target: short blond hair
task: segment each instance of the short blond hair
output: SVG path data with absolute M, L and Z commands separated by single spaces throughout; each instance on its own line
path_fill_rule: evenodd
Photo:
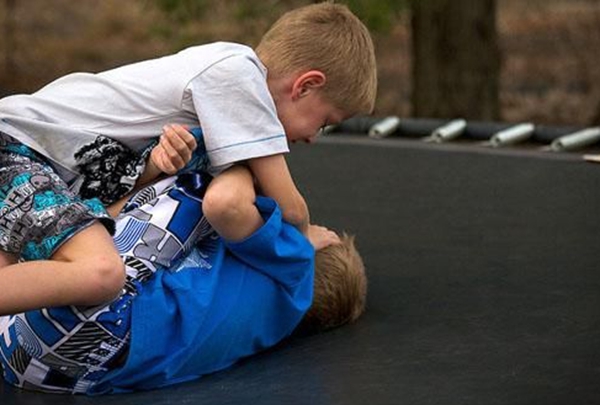
M 349 116 L 372 113 L 374 107 L 377 89 L 377 72 L 373 42 L 367 28 L 345 5 L 323 2 L 302 7 L 288 12 L 278 19 L 263 37 L 256 49 L 257 54 L 272 75 L 279 76 L 311 70 L 318 70 L 326 74 L 326 83 L 323 92 L 326 99 Z
M 366 303 L 367 287 L 367 280 L 363 261 L 355 246 L 354 237 L 343 234 L 341 244 L 333 245 L 316 252 L 315 259 L 315 268 L 313 302 L 297 329 L 298 333 L 315 333 L 324 331 L 356 321 L 364 312 Z

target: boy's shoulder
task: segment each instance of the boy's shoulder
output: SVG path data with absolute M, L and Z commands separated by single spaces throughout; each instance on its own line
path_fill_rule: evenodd
M 249 46 L 244 44 L 224 41 L 215 42 L 204 44 L 191 46 L 180 51 L 179 54 L 183 55 L 190 54 L 199 54 L 225 57 L 239 55 L 256 57 L 254 50 Z
M 214 43 L 192 46 L 184 49 L 174 55 L 174 62 L 182 69 L 188 69 L 198 71 L 198 68 L 203 72 L 212 67 L 218 66 L 219 76 L 227 76 L 231 74 L 246 74 L 251 73 L 258 67 L 266 76 L 266 69 L 255 52 L 250 46 L 239 43 L 229 42 L 214 42 Z

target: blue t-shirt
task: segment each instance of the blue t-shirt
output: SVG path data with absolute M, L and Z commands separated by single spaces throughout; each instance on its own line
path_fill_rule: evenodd
M 169 271 L 157 272 L 154 277 L 146 282 L 133 303 L 129 354 L 124 366 L 108 373 L 92 390 L 91 394 L 126 392 L 136 390 L 157 388 L 194 379 L 225 368 L 242 358 L 274 345 L 289 335 L 300 321 L 311 304 L 313 287 L 314 249 L 307 239 L 294 227 L 282 221 L 282 214 L 273 199 L 258 197 L 257 205 L 265 221 L 265 225 L 243 242 L 228 243 L 219 238 L 211 238 L 201 241 L 182 263 Z

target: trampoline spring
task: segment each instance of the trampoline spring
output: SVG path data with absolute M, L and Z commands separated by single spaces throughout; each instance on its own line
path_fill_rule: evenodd
M 583 157 L 585 161 L 595 163 L 600 163 L 600 154 L 587 154 L 583 156 Z
M 462 119 L 456 119 L 447 123 L 442 126 L 437 128 L 432 132 L 430 136 L 424 138 L 424 142 L 433 142 L 440 143 L 452 140 L 460 136 L 464 133 L 467 124 L 466 120 Z
M 489 145 L 493 147 L 499 147 L 503 146 L 517 143 L 522 142 L 528 139 L 533 135 L 535 128 L 534 124 L 528 123 L 522 123 L 524 124 L 519 124 L 500 131 L 496 133 L 490 138 Z
M 600 127 L 592 127 L 594 128 L 589 128 L 569 134 L 563 136 L 553 141 L 550 146 L 550 150 L 555 152 L 575 150 L 588 146 L 600 141 Z
M 400 118 L 396 116 L 390 116 L 380 121 L 379 121 L 370 127 L 368 132 L 368 136 L 374 138 L 382 138 L 388 136 L 393 133 L 397 130 L 400 124 Z
M 328 135 L 332 133 L 337 129 L 337 125 L 326 125 L 318 131 L 318 136 L 324 136 Z

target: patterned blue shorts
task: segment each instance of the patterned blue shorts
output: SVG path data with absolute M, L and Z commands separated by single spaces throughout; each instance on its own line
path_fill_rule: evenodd
M 98 199 L 83 200 L 72 192 L 67 185 L 56 173 L 52 167 L 42 156 L 8 136 L 0 132 L 0 250 L 11 253 L 23 260 L 31 260 L 48 259 L 62 244 L 79 231 L 90 225 L 97 218 L 112 232 L 114 222 Z
M 144 188 L 132 197 L 117 220 L 114 241 L 125 264 L 126 282 L 120 296 L 108 304 L 91 307 L 81 307 L 71 306 L 36 310 L 0 319 L 0 363 L 4 368 L 4 379 L 11 385 L 31 390 L 59 393 L 92 393 L 95 386 L 111 370 L 120 366 L 127 358 L 131 336 L 132 308 L 136 296 L 143 291 L 143 285 L 158 271 L 176 271 L 194 266 L 194 258 L 187 256 L 198 241 L 207 238 L 215 239 L 216 235 L 204 217 L 201 207 L 202 198 L 210 177 L 197 174 L 184 174 L 177 177 L 169 177 Z

